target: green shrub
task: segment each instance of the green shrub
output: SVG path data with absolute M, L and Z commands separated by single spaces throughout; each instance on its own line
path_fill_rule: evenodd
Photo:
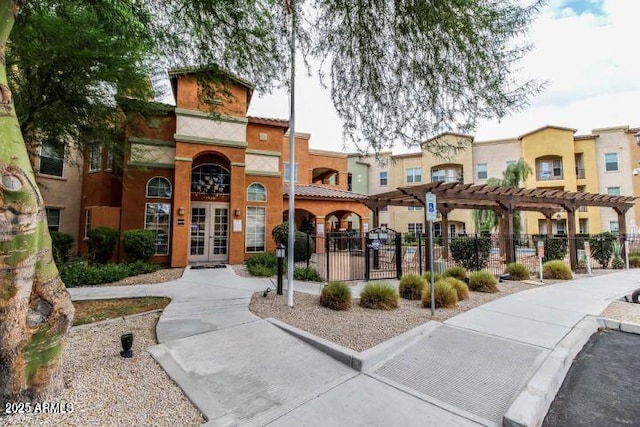
M 543 264 L 543 279 L 559 279 L 568 280 L 572 279 L 572 274 L 569 266 L 562 261 L 558 260 L 553 260 L 547 262 Z
M 323 288 L 320 297 L 320 304 L 325 307 L 335 310 L 346 310 L 351 308 L 351 291 L 349 286 L 344 282 L 330 282 L 325 286 Z
M 465 300 L 469 298 L 469 290 L 468 286 L 465 282 L 454 277 L 447 277 L 440 280 L 448 283 L 456 290 L 458 302 L 459 301 Z
M 464 281 L 467 277 L 467 271 L 464 267 L 460 266 L 456 266 L 446 270 L 442 275 L 444 277 L 452 277 L 457 279 L 461 281 Z
M 253 276 L 268 277 L 272 276 L 276 274 L 276 268 L 271 268 L 267 266 L 260 264 L 248 264 L 247 267 L 248 272 Z
M 605 269 L 608 267 L 611 257 L 614 251 L 614 241 L 616 241 L 617 237 L 616 235 L 610 232 L 604 232 L 593 236 L 590 240 L 591 257 L 597 260 L 601 267 Z
M 144 274 L 152 273 L 159 270 L 161 268 L 160 265 L 140 260 L 134 262 L 127 265 L 129 272 L 129 276 L 134 276 Z
M 612 261 L 612 268 L 615 269 L 624 269 L 625 267 L 625 261 L 619 256 L 614 256 L 614 257 Z
M 118 231 L 115 229 L 107 227 L 97 227 L 88 231 L 88 247 L 90 258 L 94 264 L 103 264 L 111 260 L 116 242 L 118 238 Z
M 538 241 L 544 241 L 544 253 L 543 262 L 554 260 L 563 260 L 567 253 L 567 239 L 562 237 L 551 237 L 547 235 L 534 235 L 533 239 L 537 247 Z
M 132 230 L 125 231 L 124 235 L 123 248 L 128 261 L 131 262 L 142 261 L 146 261 L 155 253 L 156 233 L 154 230 L 140 229 Z
M 69 252 L 73 244 L 74 240 L 72 236 L 68 234 L 59 232 L 51 232 L 52 246 L 52 253 L 55 263 L 60 266 L 68 261 L 69 257 Z
M 443 278 L 437 281 L 434 285 L 435 293 L 434 300 L 436 308 L 456 308 L 458 301 L 457 290 L 449 283 L 448 279 Z M 422 296 L 422 302 L 423 306 L 428 308 L 431 307 L 431 286 L 425 286 Z
M 127 265 L 123 264 L 87 265 L 84 261 L 79 263 L 69 263 L 63 266 L 60 271 L 61 278 L 67 287 L 88 286 L 115 282 L 123 279 L 129 276 L 130 271 Z
M 479 270 L 486 267 L 489 261 L 491 253 L 491 237 L 481 236 L 479 237 L 457 237 L 451 240 L 450 247 L 450 251 L 453 258 L 457 264 L 462 266 L 468 270 Z
M 500 291 L 497 286 L 497 280 L 493 275 L 486 271 L 480 271 L 471 274 L 469 278 L 469 290 L 476 292 L 495 293 Z
M 401 297 L 410 300 L 419 300 L 421 297 L 423 289 L 427 283 L 425 279 L 419 275 L 413 274 L 409 274 L 402 277 L 399 286 L 399 293 Z
M 530 277 L 530 273 L 528 269 L 525 265 L 518 263 L 513 262 L 507 265 L 505 272 L 509 274 L 509 280 L 528 280 Z
M 297 262 L 307 261 L 315 251 L 315 243 L 313 238 L 308 237 L 308 235 L 300 231 L 295 231 L 294 250 L 294 261 Z M 283 244 L 288 252 L 288 233 L 289 231 L 288 222 L 283 222 L 272 229 L 272 236 L 276 244 Z
M 431 281 L 431 272 L 429 271 L 425 271 L 424 273 L 423 271 L 422 278 L 428 283 L 432 282 Z M 435 282 L 442 278 L 442 274 L 438 273 L 434 273 L 433 277 L 434 281 Z
M 360 304 L 362 307 L 374 309 L 389 310 L 397 308 L 398 304 L 399 296 L 394 287 L 387 283 L 368 283 L 361 292 L 360 297 Z
M 314 268 L 310 267 L 306 268 L 302 268 L 294 267 L 294 280 L 321 282 L 322 278 L 318 272 Z
M 630 255 L 629 258 L 629 267 L 632 268 L 639 268 L 640 266 L 640 255 Z

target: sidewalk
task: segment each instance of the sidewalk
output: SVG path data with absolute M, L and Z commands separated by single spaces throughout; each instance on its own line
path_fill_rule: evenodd
M 272 285 L 270 280 L 238 277 L 228 269 L 187 270 L 180 280 L 163 284 L 123 287 L 70 289 L 73 299 L 87 299 L 153 295 L 170 297 L 173 301 L 165 310 L 157 326 L 158 344 L 148 350 L 209 420 L 208 425 L 275 425 L 279 426 L 412 425 L 501 425 L 503 415 L 511 403 L 562 338 L 586 315 L 599 315 L 612 299 L 628 294 L 639 286 L 640 271 L 622 272 L 554 285 L 510 295 L 459 315 L 442 324 L 436 323 L 402 347 L 387 346 L 381 362 L 367 365 L 363 372 L 354 370 L 249 312 L 248 306 L 251 295 Z M 317 285 L 301 285 L 295 289 L 316 294 Z

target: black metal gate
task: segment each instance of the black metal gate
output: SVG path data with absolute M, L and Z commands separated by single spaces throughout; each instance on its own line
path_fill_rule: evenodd
M 320 268 L 321 274 L 326 281 L 340 281 L 361 280 L 365 278 L 365 263 L 363 247 L 365 243 L 365 236 L 359 233 L 351 231 L 342 231 L 338 232 L 327 232 L 325 242 L 324 265 Z
M 400 278 L 402 275 L 402 235 L 394 230 L 387 228 L 375 228 L 366 234 L 365 257 L 365 280 Z

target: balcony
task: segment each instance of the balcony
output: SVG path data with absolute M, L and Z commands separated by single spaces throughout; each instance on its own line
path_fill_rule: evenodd
M 576 167 L 576 178 L 579 179 L 586 179 L 586 176 L 585 169 L 581 167 Z
M 432 168 L 431 173 L 431 182 L 436 183 L 436 182 L 451 183 L 458 183 L 462 184 L 464 180 L 463 177 L 463 170 L 461 166 L 456 166 L 452 167 L 442 167 Z
M 553 170 L 536 170 L 536 179 L 539 181 L 563 180 L 563 173 L 562 169 L 555 169 Z

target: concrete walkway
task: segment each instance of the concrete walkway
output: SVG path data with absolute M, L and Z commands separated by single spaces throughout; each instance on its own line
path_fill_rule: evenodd
M 362 359 L 373 356 L 362 371 L 356 371 L 248 311 L 251 294 L 272 285 L 271 280 L 237 277 L 230 268 L 218 269 L 187 270 L 180 280 L 163 284 L 122 287 L 76 288 L 69 290 L 74 300 L 156 295 L 173 298 L 157 325 L 158 344 L 148 350 L 210 421 L 206 425 L 348 426 L 353 425 L 454 426 L 477 425 L 501 425 L 503 415 L 530 378 L 559 342 L 585 315 L 599 315 L 612 299 L 627 295 L 640 285 L 640 272 L 635 270 L 543 287 L 504 297 L 450 319 L 443 324 L 433 322 L 420 333 L 408 334 L 409 338 L 381 345 L 361 354 Z M 318 285 L 301 284 L 296 290 L 318 293 Z

